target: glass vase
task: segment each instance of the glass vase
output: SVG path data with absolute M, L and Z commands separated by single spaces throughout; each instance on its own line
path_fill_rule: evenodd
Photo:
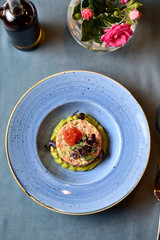
M 89 41 L 81 41 L 82 36 L 81 31 L 82 21 L 81 19 L 77 21 L 72 18 L 75 6 L 77 6 L 80 2 L 82 7 L 82 1 L 84 0 L 71 0 L 68 8 L 67 19 L 68 27 L 71 34 L 76 41 L 82 46 L 87 49 L 93 50 L 94 51 L 105 52 L 109 52 L 114 51 L 126 45 L 128 42 L 120 47 L 108 47 L 103 41 L 101 44 L 94 41 L 95 40 Z M 135 32 L 136 27 L 137 23 L 135 21 L 131 26 L 132 31 Z M 124 22 L 122 19 L 121 24 L 125 23 Z M 129 40 L 130 40 L 132 36 L 131 36 Z

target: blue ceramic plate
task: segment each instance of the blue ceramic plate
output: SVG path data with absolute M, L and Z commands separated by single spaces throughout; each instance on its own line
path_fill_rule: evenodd
M 119 202 L 127 196 L 136 186 L 140 180 L 146 168 L 148 162 L 150 150 L 150 136 L 149 129 L 146 118 L 143 111 L 135 99 L 125 88 L 115 81 L 105 76 L 96 73 L 83 71 L 70 71 L 51 76 L 41 81 L 30 89 L 26 93 L 19 101 L 12 112 L 8 125 L 6 133 L 6 151 L 9 164 L 12 172 L 17 182 L 28 195 L 34 200 L 40 204 L 52 210 L 68 214 L 88 214 L 98 212 L 111 207 Z M 73 172 L 67 169 L 62 168 L 61 165 L 56 164 L 49 151 L 45 151 L 44 147 L 48 142 L 54 128 L 60 120 L 77 111 L 87 113 L 97 120 L 106 131 L 109 139 L 109 145 L 108 154 L 101 164 L 92 170 L 84 172 Z

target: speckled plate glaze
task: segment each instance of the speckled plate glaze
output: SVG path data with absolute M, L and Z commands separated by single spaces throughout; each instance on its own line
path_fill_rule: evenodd
M 81 71 L 70 71 L 53 75 L 39 82 L 25 93 L 15 107 L 9 120 L 6 135 L 6 152 L 10 168 L 16 180 L 23 190 L 34 200 L 40 204 L 52 210 L 62 213 L 78 215 L 95 213 L 106 209 L 116 204 L 126 197 L 136 186 L 140 180 L 146 168 L 148 162 L 150 150 L 150 136 L 148 124 L 143 111 L 140 106 L 131 94 L 121 85 L 115 81 L 103 75 L 91 72 Z M 83 172 L 73 172 L 63 168 L 55 162 L 50 153 L 44 149 L 44 145 L 47 144 L 54 128 L 60 120 L 72 114 L 77 110 L 88 113 L 100 123 L 104 128 L 108 134 L 109 142 L 108 154 L 101 164 L 91 171 Z

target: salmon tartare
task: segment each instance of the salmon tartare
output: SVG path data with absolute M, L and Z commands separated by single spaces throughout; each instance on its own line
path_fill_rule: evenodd
M 77 119 L 65 124 L 60 130 L 56 138 L 56 147 L 59 155 L 65 162 L 74 166 L 85 166 L 91 163 L 99 154 L 101 150 L 101 146 L 102 142 L 100 134 L 98 130 L 90 123 L 85 120 Z
M 108 143 L 108 139 L 106 134 L 104 130 L 98 122 L 92 117 L 85 113 L 81 113 L 79 114 L 75 114 L 71 115 L 66 119 L 62 119 L 59 124 L 55 127 L 48 145 L 52 155 L 54 158 L 56 163 L 60 164 L 62 167 L 67 168 L 74 171 L 83 171 L 90 170 L 97 166 L 103 160 L 107 150 Z

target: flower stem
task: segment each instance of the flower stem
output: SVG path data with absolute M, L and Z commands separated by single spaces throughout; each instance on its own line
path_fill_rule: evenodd
M 119 2 L 119 0 L 117 0 L 117 1 L 114 7 L 116 8 Z

